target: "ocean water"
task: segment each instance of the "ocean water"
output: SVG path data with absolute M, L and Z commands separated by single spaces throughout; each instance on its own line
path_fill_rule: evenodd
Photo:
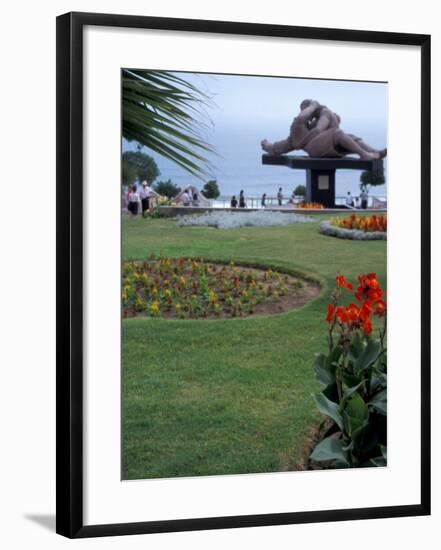
M 212 144 L 217 154 L 209 159 L 212 163 L 211 176 L 204 179 L 216 179 L 220 188 L 222 197 L 229 198 L 233 195 L 237 196 L 242 188 L 246 197 L 261 197 L 264 192 L 270 197 L 275 195 L 281 186 L 284 196 L 288 198 L 297 185 L 306 183 L 306 172 L 302 170 L 293 170 L 287 167 L 262 165 L 262 152 L 260 142 L 262 138 L 267 138 L 271 141 L 282 139 L 288 135 L 289 121 L 285 128 L 279 126 L 275 128 L 261 127 L 256 123 L 252 128 L 247 128 L 218 124 L 206 138 Z M 194 177 L 178 166 L 144 147 L 143 151 L 154 158 L 160 170 L 159 180 L 170 179 L 181 188 L 191 184 L 199 188 L 203 187 L 204 181 Z M 359 196 L 360 171 L 350 170 L 336 170 L 336 196 L 345 196 L 349 190 L 353 196 Z M 353 127 L 346 130 L 360 136 L 371 145 L 378 148 L 386 146 L 385 131 L 373 127 L 365 126 L 357 131 Z M 386 184 L 371 188 L 370 196 L 385 197 L 387 192 L 387 158 L 385 164 Z M 129 143 L 124 140 L 123 150 L 136 149 L 136 143 Z M 294 154 L 307 154 L 300 151 Z

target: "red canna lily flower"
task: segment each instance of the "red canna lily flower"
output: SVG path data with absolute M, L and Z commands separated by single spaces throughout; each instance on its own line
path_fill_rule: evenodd
M 380 288 L 370 288 L 367 293 L 368 298 L 374 302 L 378 301 L 382 296 L 382 289 Z
M 357 321 L 359 317 L 360 312 L 360 308 L 355 304 L 351 303 L 346 309 L 346 313 L 350 321 Z
M 375 312 L 374 312 L 378 317 L 382 317 L 384 314 L 386 309 L 386 305 L 384 301 L 380 299 L 375 304 Z
M 379 284 L 376 278 L 374 277 L 369 277 L 365 279 L 365 285 L 372 289 L 377 289 L 379 286 Z M 370 275 L 374 275 L 376 274 L 372 274 Z
M 343 287 L 343 286 L 351 290 L 353 289 L 353 287 L 352 283 L 348 282 L 343 275 L 337 275 L 336 278 L 336 282 L 338 287 Z
M 336 317 L 338 318 L 341 323 L 347 323 L 348 321 L 348 316 L 345 310 L 342 306 L 337 306 L 335 313 Z
M 370 300 L 366 299 L 363 304 L 359 314 L 360 319 L 364 322 L 364 321 L 368 320 L 370 315 L 372 312 L 372 303 Z
M 326 321 L 330 322 L 333 320 L 334 316 L 334 309 L 335 309 L 333 304 L 328 304 L 327 307 L 327 312 Z
M 366 335 L 369 335 L 372 331 L 372 321 L 368 318 L 363 321 L 363 329 Z

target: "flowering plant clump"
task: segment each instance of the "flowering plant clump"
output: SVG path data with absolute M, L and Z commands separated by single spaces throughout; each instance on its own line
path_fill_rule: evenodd
M 387 215 L 383 215 L 359 216 L 354 213 L 344 218 L 333 218 L 331 221 L 332 225 L 342 228 L 360 230 L 367 232 L 379 231 L 382 232 L 387 232 Z
M 315 373 L 318 380 L 327 387 L 314 397 L 319 410 L 333 421 L 332 434 L 320 441 L 309 457 L 314 462 L 326 462 L 336 467 L 385 466 L 387 459 L 386 425 L 387 421 L 387 369 L 385 339 L 386 331 L 387 308 L 382 289 L 374 272 L 359 275 L 356 288 L 341 275 L 336 276 L 336 287 L 332 294 L 325 318 L 328 325 L 328 354 L 317 354 L 315 362 Z M 346 304 L 339 303 L 346 293 L 353 298 Z M 378 336 L 374 337 L 374 326 L 378 326 Z
M 302 201 L 295 205 L 295 208 L 310 209 L 322 209 L 325 207 L 320 203 L 316 202 L 312 202 Z
M 164 257 L 157 259 L 153 258 L 144 262 L 128 262 L 123 266 L 122 294 L 123 316 L 127 317 L 142 314 L 154 317 L 173 317 L 181 319 L 196 318 L 236 317 L 252 314 L 259 309 L 259 305 L 271 302 L 278 302 L 285 297 L 298 293 L 303 286 L 303 282 L 292 276 L 274 271 L 270 268 L 264 271 L 236 265 L 232 262 L 227 265 L 208 263 L 201 259 Z
M 296 223 L 314 222 L 311 217 L 292 213 L 285 213 L 273 211 L 237 211 L 233 212 L 227 211 L 212 211 L 203 214 L 178 216 L 177 223 L 178 227 L 197 226 L 208 226 L 225 229 L 242 227 L 265 226 L 283 226 Z
M 144 212 L 143 213 L 143 217 L 147 219 L 152 219 L 159 218 L 161 215 L 158 206 L 155 206 L 148 209 Z
M 161 215 L 159 207 L 163 206 L 167 206 L 171 204 L 170 203 L 169 199 L 165 196 L 160 196 L 158 200 L 154 205 L 144 212 L 143 213 L 143 217 L 147 219 L 153 219 L 161 217 Z

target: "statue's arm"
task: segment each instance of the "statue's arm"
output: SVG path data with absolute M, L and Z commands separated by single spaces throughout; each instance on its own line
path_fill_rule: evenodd
M 306 108 L 301 111 L 297 117 L 297 120 L 304 122 L 308 121 L 313 115 L 314 113 L 320 105 L 318 101 L 312 101 Z
M 331 118 L 328 114 L 324 113 L 320 114 L 319 118 L 315 126 L 315 129 L 317 129 L 319 133 L 325 130 L 328 129 L 331 124 Z
M 318 120 L 314 123 L 314 127 L 310 129 L 306 137 L 307 143 L 331 126 L 331 121 L 330 117 L 325 114 L 321 114 Z

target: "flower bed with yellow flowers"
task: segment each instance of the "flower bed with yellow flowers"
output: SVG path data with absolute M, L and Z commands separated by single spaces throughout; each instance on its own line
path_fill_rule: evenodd
M 264 269 L 240 265 L 209 262 L 202 259 L 162 257 L 149 259 L 143 262 L 128 262 L 123 265 L 122 286 L 122 304 L 124 317 L 143 315 L 159 317 L 186 319 L 233 317 L 242 317 L 257 313 L 276 313 L 302 306 L 320 291 L 317 283 L 308 279 L 303 279 L 288 273 L 282 273 L 270 268 Z
M 329 221 L 323 221 L 320 225 L 320 233 L 327 235 L 345 239 L 364 240 L 387 240 L 387 215 L 378 215 L 374 214 L 361 216 L 354 213 L 344 218 L 334 218 Z
M 347 281 L 343 275 L 336 275 L 336 287 L 331 296 L 326 315 L 328 343 L 328 353 L 317 354 L 315 360 L 315 372 L 317 380 L 326 386 L 324 390 L 315 396 L 316 405 L 321 412 L 328 417 L 332 425 L 326 437 L 315 446 L 310 457 L 311 462 L 327 467 L 367 467 L 387 465 L 387 393 L 386 304 L 383 291 L 374 272 L 359 275 L 355 293 L 352 283 Z

